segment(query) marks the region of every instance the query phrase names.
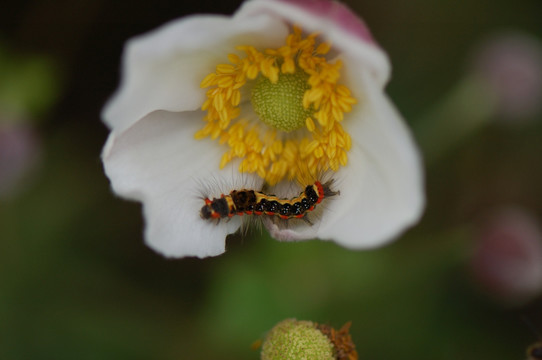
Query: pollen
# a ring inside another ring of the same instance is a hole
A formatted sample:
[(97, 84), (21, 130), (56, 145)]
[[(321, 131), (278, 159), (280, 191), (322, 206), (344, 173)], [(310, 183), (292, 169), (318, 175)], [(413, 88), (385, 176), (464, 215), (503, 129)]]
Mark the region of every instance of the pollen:
[(329, 63), (326, 56), (332, 48), (331, 44), (318, 41), (318, 33), (304, 37), (300, 28), (294, 27), (292, 33), (286, 38), (285, 45), (277, 49), (260, 50), (246, 45), (236, 47), (240, 54), (228, 54), (228, 64), (218, 64), (214, 72), (203, 78), (200, 87), (207, 88), (206, 99), (200, 108), (207, 113), (203, 119), (205, 124), (195, 135), (195, 139), (212, 138), (225, 148), (219, 167), (222, 168), (235, 159), (240, 159), (239, 171), (257, 174), (271, 186), (285, 179), (301, 181), (309, 174), (319, 174), (330, 170), (335, 171), (348, 164), (348, 155), (352, 142), (350, 137), (343, 127), (344, 114), (350, 112), (357, 101), (346, 86), (339, 83), (342, 64), (339, 60)]

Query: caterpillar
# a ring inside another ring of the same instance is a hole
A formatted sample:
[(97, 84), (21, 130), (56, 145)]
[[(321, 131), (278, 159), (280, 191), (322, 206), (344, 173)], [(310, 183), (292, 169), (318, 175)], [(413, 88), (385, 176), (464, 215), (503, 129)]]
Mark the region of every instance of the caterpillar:
[(274, 195), (268, 195), (260, 191), (245, 189), (232, 191), (226, 195), (222, 194), (219, 198), (204, 198), (205, 203), (199, 212), (202, 219), (217, 219), (230, 218), (236, 215), (259, 215), (277, 216), (282, 219), (291, 219), (293, 218), (304, 219), (307, 213), (313, 211), (316, 207), (325, 198), (340, 194), (340, 191), (333, 191), (331, 187), (333, 180), (323, 183), (317, 181), (311, 185), (307, 185), (303, 191), (296, 197), (289, 199), (281, 199)]

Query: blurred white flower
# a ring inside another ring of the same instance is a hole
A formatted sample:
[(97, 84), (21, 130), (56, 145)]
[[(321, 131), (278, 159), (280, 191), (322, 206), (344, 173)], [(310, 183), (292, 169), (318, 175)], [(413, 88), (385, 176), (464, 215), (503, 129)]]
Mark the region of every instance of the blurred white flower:
[[(254, 0), (246, 2), (233, 16), (197, 15), (174, 21), (150, 33), (130, 40), (125, 49), (120, 88), (103, 110), (103, 119), (112, 130), (103, 151), (103, 162), (114, 191), (125, 198), (142, 201), (146, 221), (145, 238), (150, 247), (167, 256), (213, 256), (224, 252), (226, 235), (235, 231), (241, 225), (237, 216), (217, 224), (200, 218), (199, 211), (204, 201), (196, 196), (203, 183), (239, 178), (255, 187), (272, 186), (278, 195), (293, 182), (305, 183), (308, 175), (330, 173), (341, 195), (326, 203), (312, 226), (300, 220), (277, 223), (266, 221), (272, 236), (282, 240), (327, 239), (351, 248), (376, 247), (395, 237), (420, 217), (424, 202), (422, 171), (419, 154), (402, 119), (383, 91), (390, 71), (387, 57), (374, 41), (365, 24), (342, 4), (325, 0), (303, 1)], [(210, 196), (219, 196), (224, 189), (214, 189)]]

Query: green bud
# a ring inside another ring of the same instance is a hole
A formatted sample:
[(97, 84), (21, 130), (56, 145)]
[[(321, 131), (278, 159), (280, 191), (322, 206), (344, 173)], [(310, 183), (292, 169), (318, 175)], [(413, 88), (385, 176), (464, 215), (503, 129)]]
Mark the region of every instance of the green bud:
[(270, 330), (263, 342), (261, 356), (261, 360), (331, 360), (335, 359), (334, 352), (334, 346), (326, 335), (325, 335), (317, 328), (317, 324), (310, 321), (298, 321), (294, 319), (287, 319), (282, 321)]

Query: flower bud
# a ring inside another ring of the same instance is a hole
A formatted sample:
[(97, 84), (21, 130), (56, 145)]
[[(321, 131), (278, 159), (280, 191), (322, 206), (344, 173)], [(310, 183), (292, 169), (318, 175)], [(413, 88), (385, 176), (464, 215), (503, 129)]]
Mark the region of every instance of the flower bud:
[(495, 97), (495, 113), (500, 117), (507, 120), (520, 120), (534, 116), (542, 110), (542, 43), (537, 39), (527, 34), (508, 32), (492, 36), (480, 45), (474, 54), (472, 71), (480, 76), (487, 84), (489, 89)]
[(277, 324), (268, 333), (263, 343), (261, 355), (261, 360), (285, 360), (283, 359), (296, 360), (308, 359), (317, 360), (356, 360), (358, 356), (351, 338), (349, 331), (350, 323), (345, 324), (340, 330), (336, 330), (330, 326), (319, 324), (309, 321), (299, 321), (295, 319), (286, 319)]
[(499, 300), (511, 305), (521, 304), (540, 294), (542, 287), (542, 234), (538, 224), (528, 213), (519, 209), (505, 209), (493, 215), (481, 226), (476, 237), (477, 243), (475, 251), (471, 260), (471, 268), (474, 278), (481, 287)]
[(38, 136), (35, 131), (31, 126), (6, 123), (0, 117), (0, 199), (12, 196), (21, 188), (27, 175), (36, 167), (40, 156), (40, 146)]

